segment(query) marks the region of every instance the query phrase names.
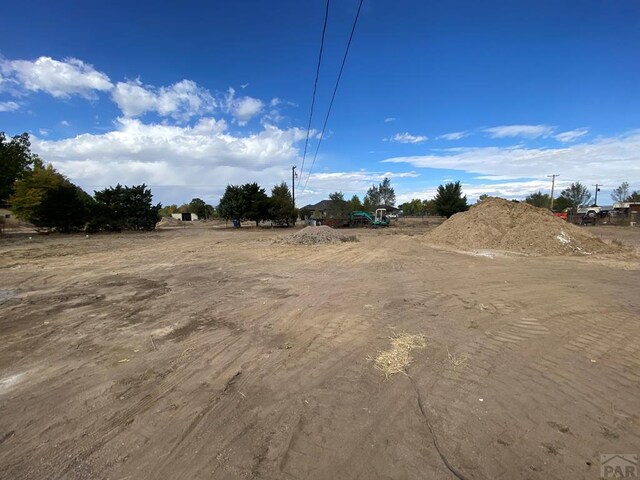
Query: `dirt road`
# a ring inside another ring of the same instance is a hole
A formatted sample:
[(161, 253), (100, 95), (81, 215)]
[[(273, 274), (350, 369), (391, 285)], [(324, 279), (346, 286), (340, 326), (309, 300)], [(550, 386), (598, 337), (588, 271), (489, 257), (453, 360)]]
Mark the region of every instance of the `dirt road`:
[[(633, 260), (475, 256), (425, 247), (422, 224), (414, 228), (357, 231), (361, 242), (309, 247), (274, 244), (272, 239), (289, 231), (183, 229), (141, 234), (27, 238), (0, 242), (0, 479), (212, 479), (455, 478), (443, 459), (467, 479), (598, 479), (600, 453), (640, 453), (640, 262)], [(389, 345), (394, 331), (426, 335), (426, 349), (411, 351), (413, 360), (406, 373), (385, 379), (371, 360)]]

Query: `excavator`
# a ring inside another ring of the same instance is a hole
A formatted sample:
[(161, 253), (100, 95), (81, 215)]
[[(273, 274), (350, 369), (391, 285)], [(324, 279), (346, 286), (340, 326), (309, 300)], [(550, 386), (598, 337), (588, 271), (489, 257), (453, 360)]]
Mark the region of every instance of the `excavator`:
[(370, 214), (369, 212), (361, 211), (354, 211), (349, 214), (349, 226), (354, 227), (389, 227), (390, 221), (387, 215), (386, 209), (382, 208), (376, 209), (375, 215)]

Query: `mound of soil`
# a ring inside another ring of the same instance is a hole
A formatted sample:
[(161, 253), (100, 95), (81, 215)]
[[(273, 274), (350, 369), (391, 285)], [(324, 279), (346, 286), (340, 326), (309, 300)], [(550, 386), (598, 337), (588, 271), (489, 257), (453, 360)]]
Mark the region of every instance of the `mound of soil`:
[(553, 215), (550, 211), (523, 203), (517, 203), (498, 198), (488, 198), (472, 207), (469, 211), (456, 214), (424, 237), (431, 243), (466, 250), (487, 249), (509, 251), (532, 255), (588, 255), (594, 253), (617, 253), (621, 248), (605, 243), (585, 229), (569, 223)]
[(182, 226), (183, 222), (180, 220), (176, 219), (172, 217), (162, 217), (161, 219), (156, 225), (157, 228), (164, 227), (169, 227)]
[(308, 226), (299, 231), (283, 238), (281, 242), (288, 244), (300, 244), (304, 245), (323, 244), (332, 244), (342, 242), (344, 237), (343, 234), (327, 226)]

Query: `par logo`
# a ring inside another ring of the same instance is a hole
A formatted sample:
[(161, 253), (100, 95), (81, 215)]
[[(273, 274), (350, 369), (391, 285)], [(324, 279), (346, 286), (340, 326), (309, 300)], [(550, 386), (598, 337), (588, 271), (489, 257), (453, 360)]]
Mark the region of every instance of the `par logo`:
[(604, 479), (634, 479), (638, 478), (638, 455), (632, 454), (601, 454), (601, 478)]

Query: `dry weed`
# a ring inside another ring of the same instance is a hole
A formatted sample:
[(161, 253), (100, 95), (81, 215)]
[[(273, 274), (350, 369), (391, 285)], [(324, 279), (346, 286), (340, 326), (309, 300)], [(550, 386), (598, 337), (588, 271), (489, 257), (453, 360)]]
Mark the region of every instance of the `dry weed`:
[(467, 363), (468, 358), (464, 355), (458, 357), (456, 353), (452, 354), (447, 349), (449, 363), (454, 367), (465, 367)]
[(421, 334), (411, 334), (404, 333), (400, 334), (394, 334), (391, 338), (391, 350), (381, 351), (373, 361), (376, 368), (384, 373), (386, 378), (397, 373), (406, 373), (406, 368), (410, 365), (412, 358), (409, 353), (413, 349), (420, 349), (425, 348), (426, 344), (425, 336)]

